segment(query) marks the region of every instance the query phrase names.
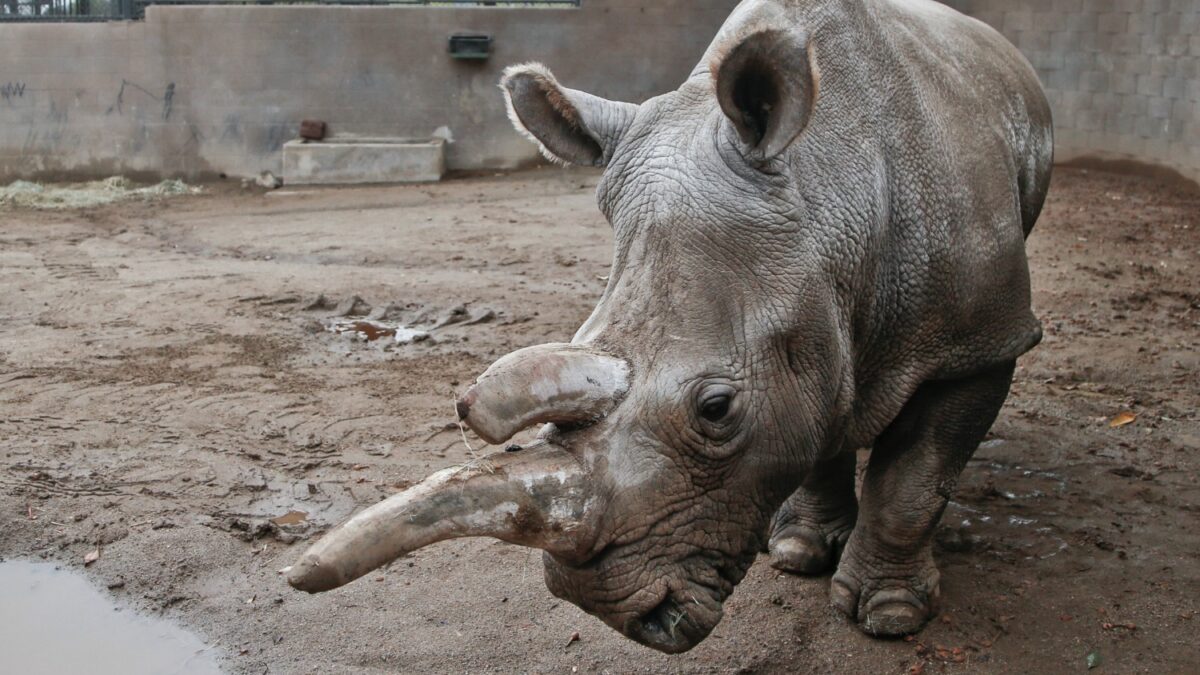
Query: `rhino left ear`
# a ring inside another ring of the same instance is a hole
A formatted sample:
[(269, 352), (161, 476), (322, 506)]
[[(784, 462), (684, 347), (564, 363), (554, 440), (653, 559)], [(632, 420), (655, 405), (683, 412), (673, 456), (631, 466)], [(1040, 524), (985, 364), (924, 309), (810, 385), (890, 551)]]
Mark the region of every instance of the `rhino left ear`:
[(539, 63), (508, 67), (501, 82), (501, 87), (505, 94), (509, 116), (517, 130), (537, 143), (547, 158), (558, 163), (603, 167), (608, 163), (614, 149), (635, 117), (638, 105), (611, 101), (560, 86), (551, 72)]
[(751, 33), (734, 46), (711, 67), (720, 107), (748, 148), (750, 158), (764, 160), (774, 158), (788, 148), (807, 125), (817, 93), (819, 79), (806, 35), (796, 31), (771, 28)]

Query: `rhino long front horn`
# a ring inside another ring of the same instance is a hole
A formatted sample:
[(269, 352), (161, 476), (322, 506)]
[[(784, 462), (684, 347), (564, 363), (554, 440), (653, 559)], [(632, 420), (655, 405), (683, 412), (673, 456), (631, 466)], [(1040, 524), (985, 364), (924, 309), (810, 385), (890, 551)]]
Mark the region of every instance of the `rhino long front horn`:
[(540, 423), (581, 423), (599, 419), (606, 415), (629, 387), (629, 365), (625, 362), (587, 346), (563, 344), (548, 344), (519, 350), (500, 359), (479, 377), (476, 384), (458, 401), (457, 408), (460, 418), (485, 441), (495, 444), (504, 442), (521, 430)]
[(590, 517), (588, 511), (592, 499), (584, 471), (572, 454), (541, 442), (519, 453), (499, 453), (470, 466), (447, 469), (432, 475), (420, 483), (360, 513), (322, 537), (288, 572), (288, 582), (295, 588), (313, 593), (340, 587), (408, 553), (438, 541), (469, 536), (488, 536), (512, 543), (539, 548), (565, 557), (577, 554), (590, 544)]

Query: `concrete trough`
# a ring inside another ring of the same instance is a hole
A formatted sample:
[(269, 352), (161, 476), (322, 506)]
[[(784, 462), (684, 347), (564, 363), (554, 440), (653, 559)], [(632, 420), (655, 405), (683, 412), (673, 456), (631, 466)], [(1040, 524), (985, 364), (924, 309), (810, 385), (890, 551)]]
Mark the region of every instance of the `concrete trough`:
[(283, 175), (285, 183), (295, 185), (301, 184), (316, 185), (432, 182), (440, 180), (445, 172), (445, 140), (440, 138), (351, 137), (341, 136), (318, 141), (293, 140), (285, 143), (283, 149)]

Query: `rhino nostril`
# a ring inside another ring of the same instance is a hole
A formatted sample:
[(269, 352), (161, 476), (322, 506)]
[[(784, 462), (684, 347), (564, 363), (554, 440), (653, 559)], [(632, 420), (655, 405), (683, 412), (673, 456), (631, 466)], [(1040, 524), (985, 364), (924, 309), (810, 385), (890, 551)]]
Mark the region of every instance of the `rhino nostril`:
[(470, 404), (466, 397), (458, 400), (455, 405), (456, 412), (460, 421), (466, 419), (470, 412)]

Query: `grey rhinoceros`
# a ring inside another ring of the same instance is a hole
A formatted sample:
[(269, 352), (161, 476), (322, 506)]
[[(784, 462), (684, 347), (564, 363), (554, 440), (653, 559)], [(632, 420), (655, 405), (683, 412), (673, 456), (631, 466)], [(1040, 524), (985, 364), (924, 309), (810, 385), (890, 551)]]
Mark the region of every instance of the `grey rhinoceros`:
[[(493, 444), (534, 425), (545, 425), (529, 447), (440, 473), (347, 521), (314, 545), (289, 572), (291, 585), (314, 593), (340, 586), (414, 549), (452, 537), (487, 536), (543, 550), (548, 588), (641, 644), (680, 653), (701, 642), (721, 619), (723, 603), (764, 547), (778, 568), (804, 574), (832, 572), (831, 602), (870, 634), (895, 635), (918, 631), (935, 611), (940, 579), (931, 551), (931, 536), (965, 464), (995, 419), (1008, 393), (1017, 357), (1040, 342), (1041, 326), (1032, 313), (1025, 241), (1043, 205), (1053, 160), (1050, 110), (1034, 72), (1017, 50), (989, 27), (930, 0), (746, 0), (735, 10), (693, 74), (679, 89), (636, 106), (564, 88), (539, 64), (512, 67), (501, 81), (513, 121), (554, 161), (604, 168), (597, 202), (616, 232), (614, 260), (604, 297), (570, 343), (529, 347), (502, 358), (457, 403), (462, 422)], [(872, 448), (859, 499), (855, 495), (856, 448)]]

